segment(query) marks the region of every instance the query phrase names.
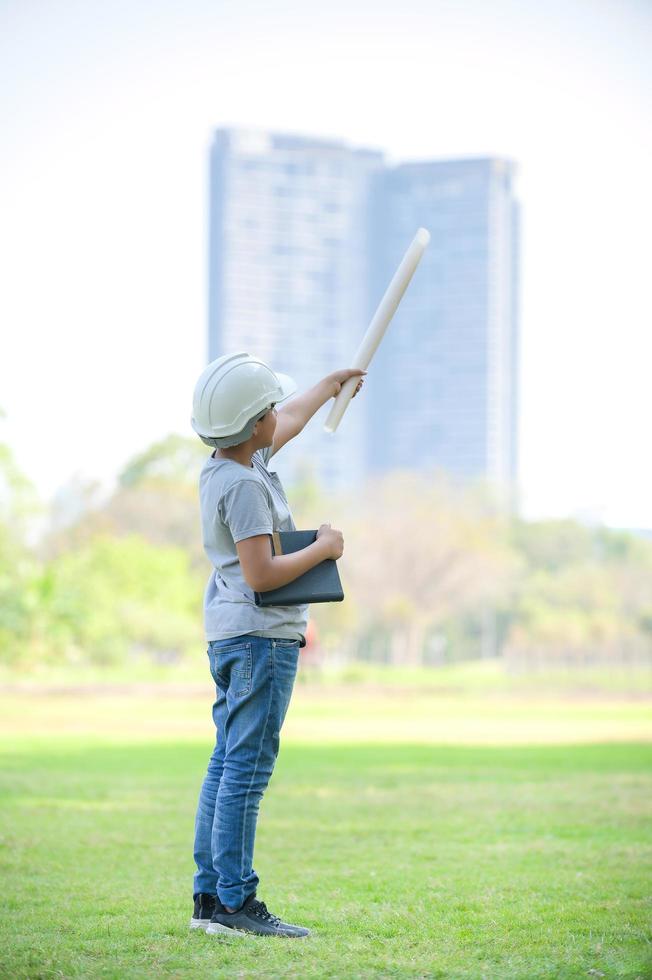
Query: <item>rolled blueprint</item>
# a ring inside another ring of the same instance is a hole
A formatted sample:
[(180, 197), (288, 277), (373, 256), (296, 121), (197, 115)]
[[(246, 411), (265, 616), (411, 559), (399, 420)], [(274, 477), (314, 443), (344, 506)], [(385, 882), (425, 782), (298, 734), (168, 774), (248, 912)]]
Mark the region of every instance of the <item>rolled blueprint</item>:
[[(426, 247), (430, 240), (430, 234), (426, 229), (420, 228), (413, 239), (395, 273), (379, 305), (366, 332), (355, 357), (349, 367), (366, 370), (374, 355), (414, 273)], [(324, 425), (325, 431), (334, 433), (352, 397), (360, 378), (356, 376), (349, 379), (342, 385)]]

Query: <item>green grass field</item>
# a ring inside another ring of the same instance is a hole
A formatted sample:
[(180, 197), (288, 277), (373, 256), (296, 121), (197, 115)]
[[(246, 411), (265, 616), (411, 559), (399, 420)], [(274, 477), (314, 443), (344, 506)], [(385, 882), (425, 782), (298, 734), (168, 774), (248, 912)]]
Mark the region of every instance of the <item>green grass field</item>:
[[(226, 939), (190, 933), (193, 817), (197, 795), (210, 750), (210, 697), (79, 693), (0, 695), (0, 876), (3, 883), (0, 928), (0, 977), (297, 977), (640, 978), (652, 977), (651, 887), (652, 873), (652, 733), (649, 704), (568, 701), (554, 709), (549, 699), (528, 702), (389, 692), (318, 693), (296, 689), (276, 768), (261, 806), (254, 865), (261, 879), (259, 895), (272, 911), (313, 930), (309, 940)], [(458, 732), (479, 716), (481, 725), (464, 745), (441, 742), (443, 729)], [(413, 738), (418, 717), (421, 745)], [(579, 735), (569, 738), (575, 716)], [(545, 736), (530, 744), (535, 729)]]

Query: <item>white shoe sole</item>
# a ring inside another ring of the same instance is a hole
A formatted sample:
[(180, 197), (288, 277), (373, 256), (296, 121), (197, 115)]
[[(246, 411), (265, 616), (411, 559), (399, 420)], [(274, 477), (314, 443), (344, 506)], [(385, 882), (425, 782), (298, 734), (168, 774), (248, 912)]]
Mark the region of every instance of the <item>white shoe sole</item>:
[(194, 918), (191, 918), (189, 928), (192, 930), (200, 930), (205, 931), (210, 923), (211, 919), (198, 919)]
[(205, 930), (207, 935), (226, 935), (242, 937), (246, 937), (252, 935), (252, 933), (246, 932), (225, 926), (220, 923), (211, 922), (209, 926)]

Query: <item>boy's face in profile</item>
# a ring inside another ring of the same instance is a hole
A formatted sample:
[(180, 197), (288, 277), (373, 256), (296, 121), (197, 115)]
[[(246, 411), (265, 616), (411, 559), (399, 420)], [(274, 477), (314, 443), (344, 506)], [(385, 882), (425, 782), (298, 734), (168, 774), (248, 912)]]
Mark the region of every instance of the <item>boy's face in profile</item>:
[(261, 420), (257, 424), (256, 442), (261, 449), (272, 445), (275, 430), (277, 423), (277, 411), (274, 405)]
[[(255, 423), (252, 435), (249, 440), (235, 446), (214, 451), (213, 457), (219, 456), (243, 462), (243, 465), (251, 465), (250, 460), (253, 453), (259, 449), (272, 446), (275, 431), (277, 423), (277, 411), (274, 404), (265, 415)], [(247, 463), (239, 458), (243, 455), (247, 458)]]

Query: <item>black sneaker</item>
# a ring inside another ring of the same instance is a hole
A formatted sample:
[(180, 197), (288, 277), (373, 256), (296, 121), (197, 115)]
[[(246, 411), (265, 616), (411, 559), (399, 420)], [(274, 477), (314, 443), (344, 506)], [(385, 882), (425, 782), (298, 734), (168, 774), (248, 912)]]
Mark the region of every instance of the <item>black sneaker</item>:
[(219, 906), (223, 911), (224, 907), (219, 901), (215, 895), (204, 893), (196, 893), (193, 895), (194, 903), (194, 908), (193, 915), (190, 921), (190, 929), (199, 929), (206, 930), (211, 920), (211, 918)]
[(222, 905), (222, 910), (216, 909), (206, 930), (206, 934), (224, 934), (228, 933), (242, 935), (249, 933), (297, 938), (302, 938), (310, 935), (310, 931), (306, 928), (282, 922), (279, 918), (268, 912), (265, 903), (257, 900), (255, 891), (245, 901), (239, 910), (229, 914)]

